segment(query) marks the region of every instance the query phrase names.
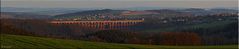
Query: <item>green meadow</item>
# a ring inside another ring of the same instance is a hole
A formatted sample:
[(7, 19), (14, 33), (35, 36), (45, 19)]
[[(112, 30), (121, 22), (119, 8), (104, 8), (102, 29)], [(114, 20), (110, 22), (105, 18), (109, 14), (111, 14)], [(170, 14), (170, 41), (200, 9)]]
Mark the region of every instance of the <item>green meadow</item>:
[(77, 40), (71, 40), (59, 39), (47, 38), (35, 37), (27, 36), (13, 35), (5, 34), (1, 34), (1, 41), (0, 39), (1, 44), (1, 48), (39, 48), (43, 49), (47, 48), (54, 49), (62, 49), (60, 48), (65, 49), (238, 49), (238, 46), (236, 45), (229, 45), (213, 46), (169, 46), (153, 45), (144, 45), (128, 44), (124, 44), (110, 43), (94, 42), (83, 41)]

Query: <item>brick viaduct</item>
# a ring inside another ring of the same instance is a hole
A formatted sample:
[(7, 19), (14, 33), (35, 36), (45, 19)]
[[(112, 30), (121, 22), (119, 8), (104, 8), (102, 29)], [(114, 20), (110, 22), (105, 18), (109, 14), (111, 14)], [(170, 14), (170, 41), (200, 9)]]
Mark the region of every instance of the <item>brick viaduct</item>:
[(139, 24), (140, 24), (145, 20), (89, 20), (87, 21), (52, 21), (49, 23), (56, 24), (76, 24), (82, 27), (83, 28), (88, 28), (100, 30), (104, 30), (117, 29), (124, 29), (129, 27), (132, 26)]

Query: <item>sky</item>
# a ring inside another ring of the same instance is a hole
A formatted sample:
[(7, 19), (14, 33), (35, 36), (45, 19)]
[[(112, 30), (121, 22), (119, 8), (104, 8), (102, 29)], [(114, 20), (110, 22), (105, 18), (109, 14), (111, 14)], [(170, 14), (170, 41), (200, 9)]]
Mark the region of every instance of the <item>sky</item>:
[(187, 8), (206, 8), (223, 7), (238, 7), (238, 0), (1, 0), (1, 7), (27, 7), (44, 8), (120, 8), (137, 7), (170, 7)]

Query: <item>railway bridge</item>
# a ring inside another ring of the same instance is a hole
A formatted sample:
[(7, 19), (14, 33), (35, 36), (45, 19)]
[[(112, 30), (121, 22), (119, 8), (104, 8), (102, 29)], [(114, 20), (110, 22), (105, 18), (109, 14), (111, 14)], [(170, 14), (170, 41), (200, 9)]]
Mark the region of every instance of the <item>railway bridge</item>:
[(57, 24), (55, 25), (60, 24), (73, 24), (78, 25), (82, 28), (94, 29), (99, 30), (105, 30), (120, 29), (126, 29), (130, 27), (135, 25), (140, 24), (145, 21), (143, 20), (90, 20), (86, 21), (84, 20), (78, 21), (74, 21), (64, 20), (66, 21), (60, 20), (62, 21), (57, 20), (56, 21), (52, 21), (49, 23), (53, 24)]

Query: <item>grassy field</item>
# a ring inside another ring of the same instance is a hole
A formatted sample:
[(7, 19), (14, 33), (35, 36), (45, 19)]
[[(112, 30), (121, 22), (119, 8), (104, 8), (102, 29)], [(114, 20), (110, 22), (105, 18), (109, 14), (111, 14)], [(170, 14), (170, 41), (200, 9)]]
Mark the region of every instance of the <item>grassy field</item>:
[(143, 45), (127, 44), (123, 44), (107, 43), (95, 42), (91, 42), (75, 40), (66, 40), (60, 39), (44, 38), (37, 37), (25, 36), (15, 35), (1, 34), (1, 41), (0, 39), (1, 44), (1, 48), (33, 48), (46, 49), (44, 48), (57, 49), (61, 48), (70, 49), (238, 49), (237, 45), (232, 45), (216, 46), (169, 46), (153, 45)]

